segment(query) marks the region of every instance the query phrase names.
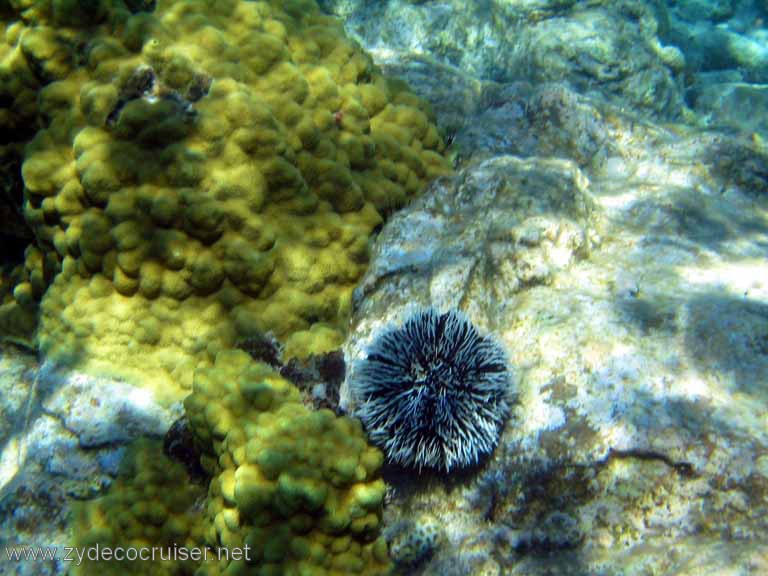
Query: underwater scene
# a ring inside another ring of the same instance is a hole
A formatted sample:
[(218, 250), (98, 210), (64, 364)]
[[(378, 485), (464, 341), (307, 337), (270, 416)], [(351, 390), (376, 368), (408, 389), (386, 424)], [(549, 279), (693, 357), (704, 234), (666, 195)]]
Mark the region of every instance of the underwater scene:
[(768, 0), (0, 0), (0, 576), (128, 575), (209, 576), (745, 576), (768, 575)]

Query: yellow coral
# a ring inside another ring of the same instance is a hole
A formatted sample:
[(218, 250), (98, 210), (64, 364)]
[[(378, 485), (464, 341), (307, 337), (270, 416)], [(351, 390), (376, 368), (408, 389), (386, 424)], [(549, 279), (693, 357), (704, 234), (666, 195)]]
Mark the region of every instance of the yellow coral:
[(31, 244), (25, 251), (25, 263), (8, 270), (0, 270), (0, 332), (6, 340), (32, 348), (37, 321), (37, 303), (45, 291), (58, 266), (55, 256), (51, 254), (46, 254)]
[[(447, 171), (441, 141), (422, 101), (382, 77), (364, 53), (344, 37), (340, 23), (320, 13), (313, 1), (175, 1), (159, 1), (155, 11), (131, 14), (122, 3), (102, 2), (101, 24), (92, 28), (82, 56), (62, 60), (61, 41), (68, 27), (45, 28), (50, 23), (70, 21), (53, 13), (69, 5), (65, 2), (28, 2), (17, 9), (27, 16), (30, 53), (54, 70), (51, 82), (40, 91), (37, 105), (51, 121), (27, 147), (23, 170), (26, 192), (25, 215), (39, 239), (61, 263), (61, 271), (43, 298), (38, 343), (51, 356), (91, 370), (104, 370), (153, 388), (170, 401), (181, 398), (195, 367), (209, 365), (216, 352), (256, 333), (272, 332), (285, 344), (288, 355), (303, 356), (337, 346), (343, 337), (353, 289), (368, 263), (368, 239), (385, 211), (402, 204), (434, 176)], [(83, 63), (70, 71), (57, 61)]]
[(384, 455), (367, 443), (359, 421), (334, 415), (329, 410), (312, 411), (303, 405), (298, 390), (267, 366), (253, 361), (245, 352), (229, 350), (218, 353), (213, 366), (195, 371), (194, 391), (185, 401), (188, 420), (203, 452), (201, 463), (211, 477), (208, 491), (190, 481), (184, 466), (165, 457), (160, 441), (141, 439), (134, 442), (126, 453), (120, 475), (102, 498), (73, 504), (73, 536), (79, 551), (93, 555), (74, 569), (74, 574), (98, 573), (176, 575), (258, 574), (383, 575), (391, 572), (386, 542), (380, 534), (385, 487), (380, 475)]
[(297, 390), (265, 365), (255, 363), (241, 351), (225, 351), (218, 354), (214, 366), (196, 372), (193, 393), (185, 401), (188, 418), (207, 455), (203, 460), (213, 477), (209, 490), (206, 518), (206, 540), (211, 547), (241, 548), (247, 545), (251, 561), (222, 561), (216, 566), (208, 566), (205, 573), (212, 574), (225, 569), (227, 574), (385, 574), (390, 570), (386, 544), (379, 534), (385, 485), (378, 475), (383, 458), (378, 449), (368, 446), (359, 421), (334, 415), (328, 410), (313, 412), (302, 404)]
[(73, 558), (74, 574), (149, 574), (154, 576), (193, 574), (199, 563), (193, 560), (192, 550), (200, 550), (203, 537), (199, 506), (205, 495), (204, 487), (190, 483), (185, 467), (163, 455), (162, 442), (140, 438), (132, 444), (125, 455), (120, 474), (105, 496), (91, 501), (79, 502), (73, 505), (73, 529), (76, 545), (83, 558)]

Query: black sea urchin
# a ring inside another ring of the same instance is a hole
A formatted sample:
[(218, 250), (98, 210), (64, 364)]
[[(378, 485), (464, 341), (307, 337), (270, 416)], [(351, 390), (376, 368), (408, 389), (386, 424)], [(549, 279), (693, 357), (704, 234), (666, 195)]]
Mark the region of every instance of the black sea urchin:
[(408, 467), (433, 469), (443, 471), (475, 465), (495, 448), (499, 434), (509, 411), (507, 400), (510, 378), (506, 355), (501, 346), (491, 336), (482, 336), (463, 313), (453, 310), (442, 314), (433, 309), (425, 309), (414, 314), (399, 328), (390, 328), (376, 339), (368, 352), (367, 358), (358, 364), (353, 384), (354, 393), (359, 405), (357, 414), (366, 427), (372, 442), (382, 448), (391, 462)]

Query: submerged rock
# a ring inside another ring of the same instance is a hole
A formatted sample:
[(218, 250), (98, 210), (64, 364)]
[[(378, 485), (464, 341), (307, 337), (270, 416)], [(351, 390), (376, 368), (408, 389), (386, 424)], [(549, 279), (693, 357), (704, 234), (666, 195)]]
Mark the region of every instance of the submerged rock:
[(743, 82), (704, 83), (696, 93), (695, 107), (711, 125), (737, 128), (749, 132), (758, 132), (768, 136), (768, 84), (752, 84)]
[(355, 293), (355, 302), (369, 314), (381, 319), (397, 304), (402, 307), (410, 303), (433, 304), (442, 308), (459, 307), (471, 300), (473, 306), (488, 310), (511, 305), (515, 296), (526, 287), (550, 284), (557, 272), (588, 253), (590, 248), (589, 225), (592, 203), (585, 191), (585, 178), (572, 162), (561, 160), (524, 160), (507, 156), (490, 159), (464, 172), (460, 177), (437, 182), (427, 194), (406, 210), (396, 215), (384, 229), (375, 247), (372, 265)]
[[(714, 132), (660, 128), (581, 98), (564, 98), (561, 110), (575, 117), (591, 117), (606, 141), (600, 154), (580, 168), (571, 160), (478, 155), (455, 177), (442, 179), (384, 226), (374, 246), (372, 264), (356, 294), (352, 333), (344, 348), (352, 368), (378, 332), (389, 323), (400, 323), (414, 305), (462, 308), (477, 326), (493, 333), (505, 346), (515, 373), (518, 401), (490, 463), (470, 473), (439, 478), (388, 474), (393, 493), (384, 517), (389, 526), (428, 512), (442, 528), (446, 543), (435, 555), (421, 557), (417, 574), (698, 574), (745, 573), (757, 566), (768, 566), (768, 474), (768, 394), (762, 383), (768, 380), (768, 268), (768, 209), (761, 170), (767, 155), (759, 143)], [(563, 139), (576, 137), (575, 124), (564, 123)], [(342, 403), (354, 409), (347, 389), (342, 387)], [(541, 137), (550, 147), (556, 140), (547, 134)]]
[[(39, 365), (35, 357), (25, 351), (9, 346), (0, 347), (0, 504), (0, 542), (10, 547), (60, 547), (73, 545), (67, 523), (73, 501), (97, 497), (112, 481), (119, 468), (125, 445), (136, 438), (148, 435), (161, 436), (181, 413), (181, 406), (163, 407), (149, 394), (121, 382), (62, 370), (49, 363)], [(13, 562), (3, 553), (0, 563), (0, 573), (32, 575), (63, 574), (69, 566), (59, 555), (55, 562)]]
[(768, 59), (768, 38), (765, 33), (764, 22), (768, 9), (761, 0), (743, 0), (738, 2), (730, 0), (707, 1), (703, 0), (688, 0), (669, 4), (669, 26), (662, 32), (665, 40), (678, 46), (686, 55), (689, 70), (696, 73), (701, 72), (730, 70), (742, 73), (746, 82), (765, 82), (768, 77), (766, 66)]
[(574, 0), (490, 0), (486, 2), (465, 2), (457, 0), (416, 3), (405, 0), (366, 2), (359, 0), (325, 0), (321, 5), (344, 20), (347, 32), (358, 40), (389, 73), (389, 67), (404, 68), (424, 57), (458, 68), (476, 78), (498, 82), (564, 82), (581, 93), (590, 94), (618, 105), (630, 106), (650, 116), (672, 119), (685, 114), (680, 73), (685, 66), (685, 56), (673, 45), (664, 45), (659, 37), (659, 21), (664, 27), (666, 13), (655, 3), (636, 1), (579, 3)]
[[(357, 39), (389, 73), (406, 77), (421, 95), (441, 103), (448, 84), (437, 79), (445, 77), (444, 67), (456, 69), (463, 76), (460, 102), (465, 102), (473, 81), (540, 83), (557, 82), (583, 95), (629, 109), (647, 118), (673, 119), (742, 128), (748, 126), (733, 107), (734, 87), (713, 83), (712, 73), (728, 73), (758, 94), (768, 80), (768, 40), (764, 25), (768, 12), (764, 2), (749, 0), (741, 2), (696, 0), (670, 3), (648, 0), (577, 2), (570, 0), (491, 0), (471, 3), (454, 0), (436, 2), (337, 0), (326, 0), (320, 3), (330, 12), (343, 18), (348, 33)], [(418, 79), (423, 73), (425, 64), (437, 74), (430, 90), (421, 90)], [(763, 119), (750, 129), (765, 132)], [(442, 124), (450, 129), (455, 124), (453, 115)], [(725, 98), (726, 113), (721, 113), (720, 98)], [(765, 117), (761, 110), (754, 116)]]

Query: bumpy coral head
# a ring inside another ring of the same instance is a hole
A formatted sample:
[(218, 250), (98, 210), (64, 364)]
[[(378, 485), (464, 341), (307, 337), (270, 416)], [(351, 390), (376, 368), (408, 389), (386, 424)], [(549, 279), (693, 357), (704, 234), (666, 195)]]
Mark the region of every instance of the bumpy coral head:
[(482, 336), (463, 313), (453, 310), (441, 314), (432, 308), (415, 312), (401, 327), (388, 329), (375, 340), (368, 352), (367, 358), (359, 363), (352, 386), (358, 404), (357, 415), (366, 426), (372, 442), (382, 448), (391, 462), (407, 467), (431, 469), (444, 472), (477, 464), (494, 450), (509, 409), (507, 398), (511, 380), (506, 355), (501, 345), (490, 336)]

